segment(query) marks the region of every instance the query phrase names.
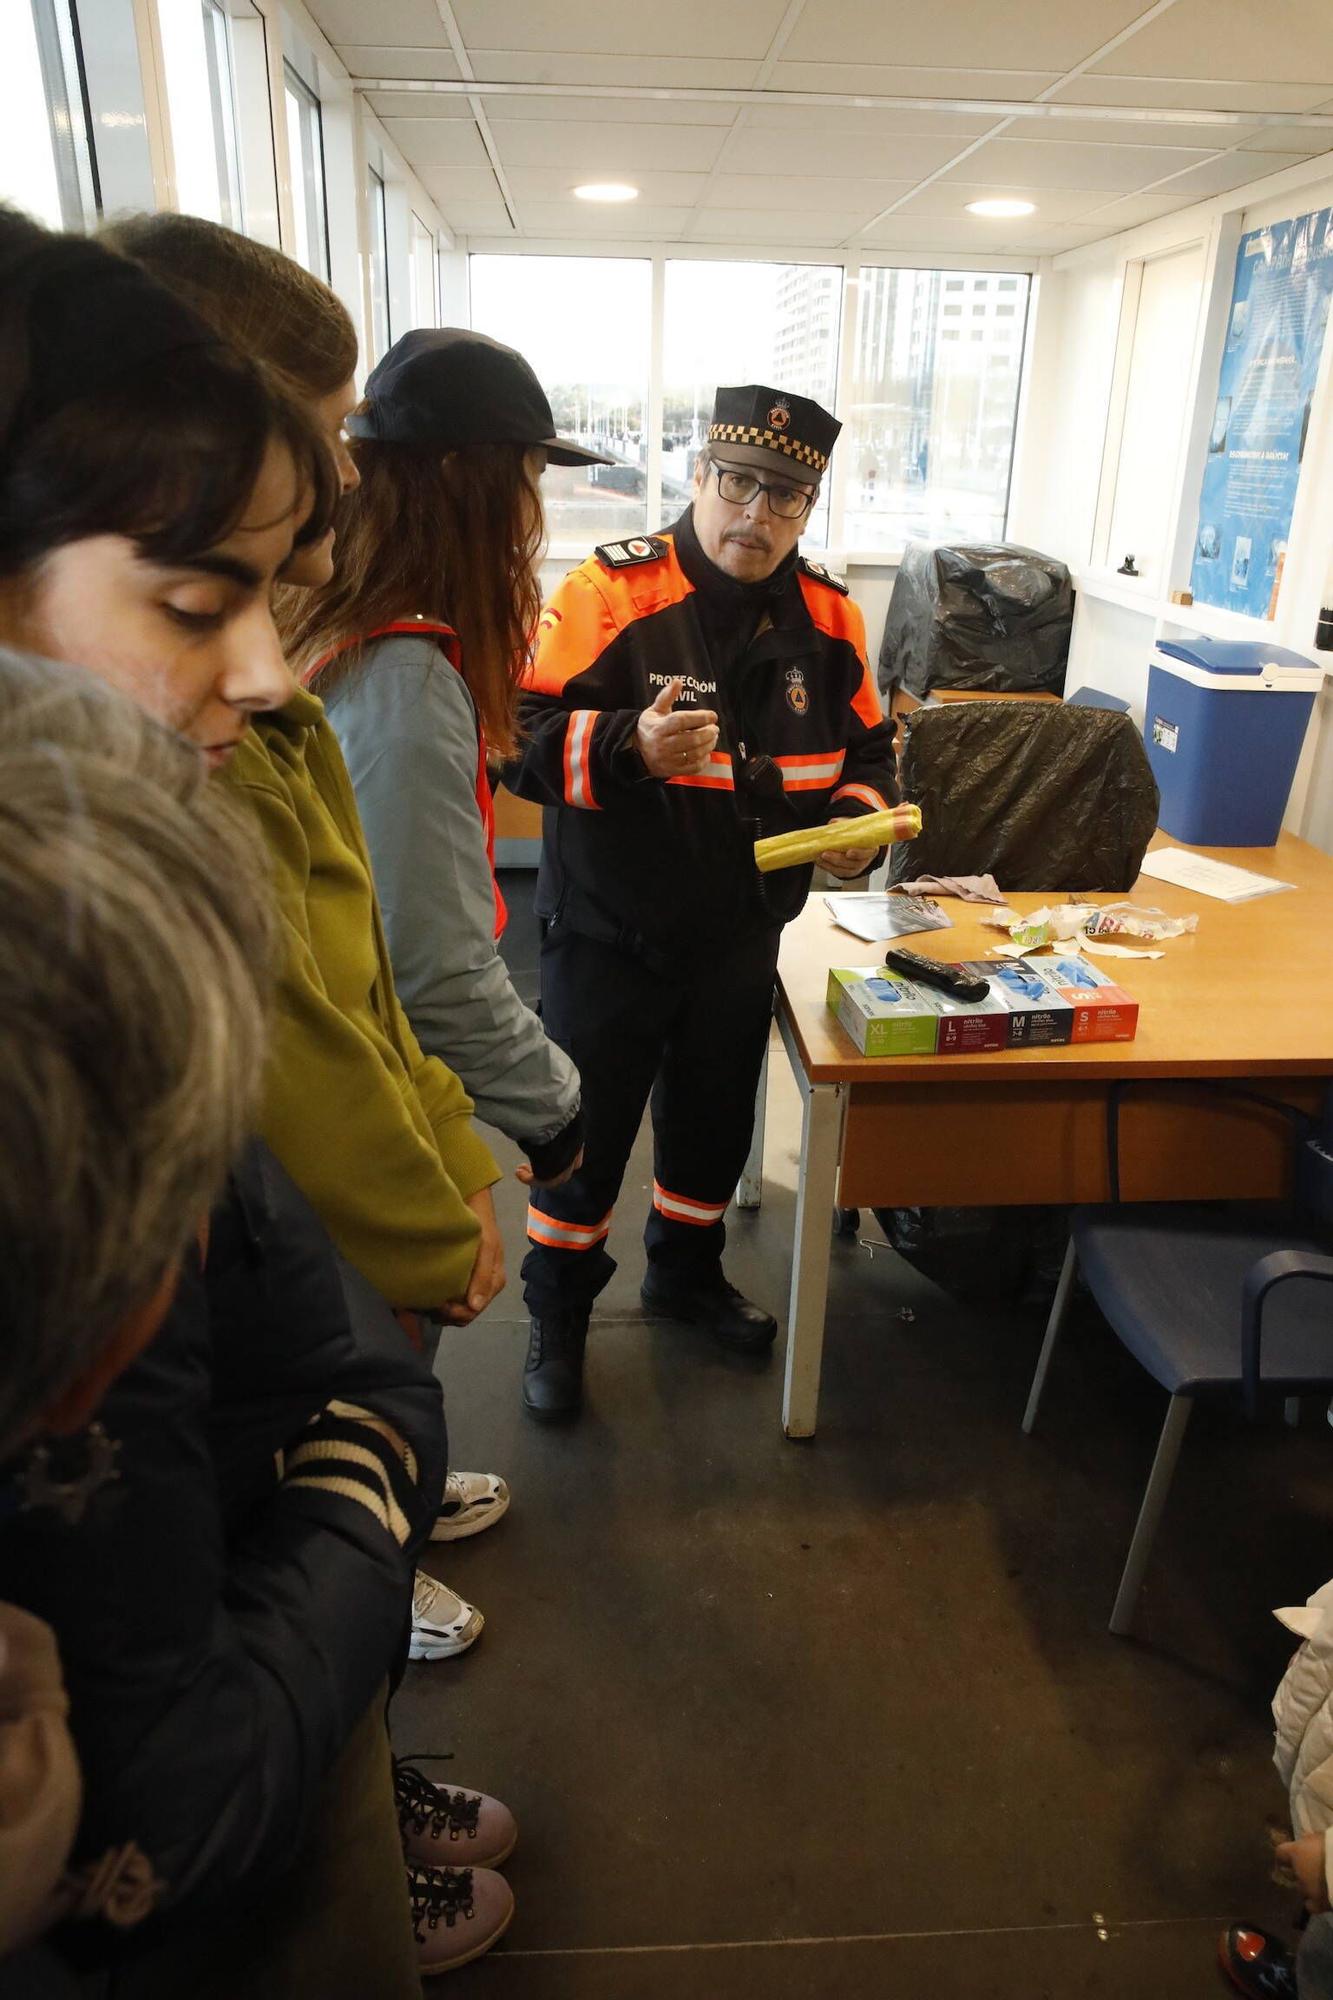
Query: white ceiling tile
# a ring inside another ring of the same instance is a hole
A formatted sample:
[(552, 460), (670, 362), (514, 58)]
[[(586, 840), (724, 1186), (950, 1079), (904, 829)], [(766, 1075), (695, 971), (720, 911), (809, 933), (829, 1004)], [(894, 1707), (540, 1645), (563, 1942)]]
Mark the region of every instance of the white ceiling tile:
[[(637, 210), (655, 203), (664, 206), (690, 206), (696, 201), (706, 183), (703, 173), (660, 172), (636, 173), (635, 184), (640, 188), (640, 199), (635, 204), (623, 204), (622, 212), (627, 212), (631, 206)], [(573, 169), (554, 167), (525, 167), (506, 172), (516, 199), (562, 201), (570, 198), (579, 176)], [(584, 213), (597, 205), (578, 202), (576, 211)]]
[(1234, 145), (1262, 130), (1259, 126), (1176, 123), (1136, 120), (1043, 118), (1016, 120), (1005, 135), (1007, 139), (1025, 139), (1091, 145), (1172, 148), (1209, 152)]
[(386, 46), (406, 45), (448, 47), (448, 39), (435, 0), (376, 0), (372, 9), (368, 9), (364, 0), (308, 0), (308, 11), (328, 40), (335, 44), (357, 44), (367, 39), (368, 13), (373, 15), (374, 39)]
[(475, 122), (471, 105), (465, 95), (399, 91), (366, 93), (366, 100), (374, 112), (383, 119), (448, 120)]
[(888, 63), (780, 60), (769, 80), (773, 88), (875, 96), (1031, 100), (1059, 81), (1065, 71), (982, 68), (974, 70)]
[(873, 109), (774, 102), (748, 106), (745, 115), (746, 131), (781, 131), (807, 140), (811, 133), (835, 133), (867, 140), (910, 137), (964, 141), (989, 129), (995, 122), (994, 115), (890, 109)]
[(1176, 4), (1142, 28), (1094, 68), (1105, 75), (1228, 79), (1282, 83), (1299, 76), (1333, 85), (1333, 36), (1327, 0), (1265, 0), (1263, 5), (1213, 0), (1177, 0)]
[(1074, 247), (1075, 238), (1092, 241), (1098, 232), (1073, 225), (1045, 225), (1037, 230), (1030, 219), (993, 225), (989, 232), (974, 217), (951, 221), (912, 216), (898, 212), (879, 223), (861, 239), (870, 248), (910, 250), (928, 267), (941, 267), (951, 254), (991, 255), (1021, 259), (1047, 254), (1052, 246), (1059, 248)]
[(525, 236), (600, 241), (615, 240), (627, 241), (673, 239), (679, 235), (692, 212), (687, 206), (656, 206), (640, 209), (638, 203), (632, 216), (625, 210), (603, 209), (594, 214), (586, 204), (571, 200), (562, 202), (524, 200), (519, 214)]
[(766, 210), (700, 210), (690, 223), (690, 240), (702, 243), (751, 243), (784, 252), (837, 247), (865, 217), (865, 209), (840, 212), (804, 212), (795, 219)]
[(1191, 204), (1197, 200), (1197, 196), (1171, 192), (1173, 184), (1169, 183), (1164, 187), (1151, 193), (1133, 194), (1109, 201), (1106, 205), (1090, 211), (1086, 218), (1089, 224), (1100, 225), (1104, 233), (1116, 232), (1156, 220)]
[(569, 95), (519, 96), (491, 90), (483, 92), (484, 105), (491, 122), (528, 122), (623, 123), (715, 127), (728, 127), (735, 121), (737, 104), (646, 97), (630, 99), (620, 96), (593, 97)]
[(1289, 154), (1269, 154), (1244, 150), (1222, 155), (1166, 182), (1166, 192), (1188, 194), (1192, 200), (1199, 200), (1228, 191), (1290, 167), (1293, 161)]
[(1170, 80), (1136, 74), (1108, 75), (1085, 73), (1056, 91), (1054, 101), (1093, 105), (1112, 104), (1163, 108), (1301, 112), (1317, 109), (1327, 93), (1326, 86), (1316, 83), (1253, 82), (1237, 79), (1203, 81), (1191, 77)]
[(505, 121), (497, 117), (491, 125), (505, 168), (553, 167), (590, 179), (627, 179), (634, 182), (641, 173), (656, 171), (708, 172), (718, 156), (724, 135), (718, 128), (569, 122)]
[(945, 174), (945, 181), (961, 180), (1009, 192), (1011, 188), (1082, 189), (1099, 188), (1112, 191), (1134, 191), (1181, 167), (1201, 164), (1213, 149), (1202, 147), (1193, 152), (1169, 148), (1065, 144), (1055, 140), (1015, 139), (1007, 136), (987, 143)]
[(418, 175), (427, 190), (437, 202), (447, 219), (453, 202), (485, 201), (499, 197), (498, 185), (492, 170), (468, 169), (454, 170), (426, 167)]
[[(1314, 157), (1326, 152), (1333, 153), (1333, 129), (1323, 129), (1295, 126), (1267, 126), (1260, 129), (1242, 142), (1246, 149), (1291, 155), (1293, 159)], [(1230, 143), (1236, 143), (1234, 134)]]
[[(995, 195), (994, 185), (939, 181), (911, 196), (902, 212), (913, 216), (957, 220), (962, 227), (1001, 234), (1014, 220), (969, 216), (966, 203)], [(1035, 203), (1035, 217), (1022, 219), (1037, 227), (1082, 219), (1090, 210), (1100, 208), (1109, 199), (1106, 189), (1076, 190), (1015, 186), (1006, 188), (1006, 193)]]
[(784, 52), (793, 61), (899, 64), (925, 66), (954, 64), (962, 51), (979, 68), (1046, 67), (1060, 75), (1093, 52), (1143, 11), (1142, 0), (1024, 0), (1021, 6), (999, 7), (991, 0), (950, 0), (948, 7), (867, 6), (864, 0), (809, 0)]
[(449, 50), (430, 47), (398, 47), (338, 44), (337, 53), (352, 77), (382, 79), (460, 80), (462, 74)]
[[(785, 12), (785, 0), (746, 0), (746, 4), (720, 8), (713, 0), (675, 0), (669, 9), (636, 8), (631, 15), (616, 16), (601, 0), (454, 0), (454, 11), (465, 45), (517, 51), (561, 52), (579, 55), (618, 44), (646, 54), (672, 55), (686, 49), (697, 57), (762, 61)], [(359, 0), (336, 0), (336, 4), (355, 8)]]
[(914, 181), (848, 177), (843, 178), (777, 177), (721, 173), (712, 178), (704, 203), (709, 208), (766, 210), (780, 217), (788, 214), (801, 218), (791, 226), (805, 229), (809, 218), (827, 207), (871, 213), (911, 189)]
[(606, 52), (594, 49), (582, 54), (546, 54), (516, 53), (492, 46), (468, 48), (476, 78), (482, 82), (531, 82), (576, 84), (611, 89), (624, 85), (747, 89), (752, 86), (756, 64), (748, 60), (710, 60), (697, 56), (659, 56)]
[(503, 201), (497, 196), (491, 201), (446, 199), (446, 190), (443, 182), (440, 188), (430, 190), (447, 222), (456, 233), (466, 235), (490, 235), (500, 233), (511, 233), (511, 224)]
[(449, 119), (413, 118), (390, 118), (385, 121), (389, 136), (418, 175), (428, 168), (453, 170), (471, 168), (491, 171), (488, 154), (475, 123)]
[(787, 133), (743, 128), (727, 147), (726, 165), (732, 172), (793, 177), (814, 168), (821, 177), (884, 178), (915, 181), (945, 165), (959, 148), (956, 139), (868, 138), (860, 134), (823, 132), (814, 146), (796, 123)]

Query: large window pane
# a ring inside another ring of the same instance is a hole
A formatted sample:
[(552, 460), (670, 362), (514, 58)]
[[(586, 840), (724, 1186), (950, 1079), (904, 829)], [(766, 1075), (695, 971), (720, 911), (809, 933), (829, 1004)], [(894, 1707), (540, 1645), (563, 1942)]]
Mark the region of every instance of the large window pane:
[(327, 282), (330, 275), (321, 112), (319, 99), (288, 62), (285, 69), (285, 101), (296, 230), (295, 257), (311, 272)]
[(549, 468), (542, 485), (551, 538), (592, 545), (646, 529), (647, 409), (651, 303), (651, 266), (643, 259), (475, 255), (469, 260), (473, 327), (518, 349), (534, 368), (550, 400), (558, 432), (604, 453), (615, 462), (604, 468)]
[(845, 494), (847, 547), (866, 551), (900, 549), (907, 539), (1003, 539), (1029, 284), (1023, 276), (862, 268), (850, 403), (839, 451)]
[[(706, 434), (717, 386), (756, 383), (811, 398), (833, 411), (837, 376), (842, 274), (841, 267), (671, 259), (666, 268), (664, 347), (663, 512), (673, 519), (688, 501), (695, 455)], [(827, 542), (828, 480), (801, 538), (807, 546), (823, 546)]]
[(10, 0), (0, 7), (0, 199), (11, 201), (53, 228), (90, 228), (97, 220), (97, 193), (79, 67), (75, 22), (68, 0)]
[(367, 200), (367, 220), (369, 235), (369, 265), (371, 296), (372, 328), (376, 361), (384, 356), (392, 342), (388, 296), (387, 209), (384, 181), (374, 167), (368, 167)]

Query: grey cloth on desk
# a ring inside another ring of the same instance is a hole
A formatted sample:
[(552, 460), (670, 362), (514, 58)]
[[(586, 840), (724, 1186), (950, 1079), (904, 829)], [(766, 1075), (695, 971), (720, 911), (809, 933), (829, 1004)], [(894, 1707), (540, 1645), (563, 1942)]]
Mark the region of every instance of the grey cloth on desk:
[(518, 998), (495, 942), (492, 877), (475, 796), (478, 749), (477, 713), (465, 683), (431, 637), (408, 634), (375, 640), (324, 697), (329, 721), (339, 739), (356, 794), (383, 914), (397, 992), (423, 1050), (449, 1064), (474, 1100), (477, 1116), (521, 1144), (540, 1144), (562, 1133), (579, 1107), (580, 1087), (576, 1067), (545, 1035), (538, 1017)]
[(1006, 900), (992, 876), (983, 875), (942, 876), (925, 875), (912, 880), (891, 885), (896, 892), (919, 896), (942, 896), (953, 897), (967, 902), (1001, 904)]

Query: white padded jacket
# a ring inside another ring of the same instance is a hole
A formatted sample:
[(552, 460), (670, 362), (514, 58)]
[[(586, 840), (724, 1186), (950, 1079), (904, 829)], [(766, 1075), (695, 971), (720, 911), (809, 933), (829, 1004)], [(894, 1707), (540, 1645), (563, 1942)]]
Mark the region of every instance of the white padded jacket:
[(1323, 1833), (1325, 1840), (1325, 1873), (1331, 1901), (1333, 1897), (1333, 1580), (1314, 1593), (1305, 1606), (1279, 1609), (1275, 1616), (1302, 1640), (1274, 1697), (1273, 1712), (1276, 1730), (1275, 1765), (1289, 1789), (1293, 1827), (1296, 1834)]

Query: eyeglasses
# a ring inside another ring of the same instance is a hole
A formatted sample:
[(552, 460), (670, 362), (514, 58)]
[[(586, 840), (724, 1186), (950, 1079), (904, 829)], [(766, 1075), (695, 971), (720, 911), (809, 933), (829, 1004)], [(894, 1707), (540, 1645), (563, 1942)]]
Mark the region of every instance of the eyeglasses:
[(786, 484), (769, 484), (750, 472), (727, 467), (713, 460), (712, 468), (716, 476), (720, 497), (730, 504), (744, 506), (753, 501), (760, 492), (764, 494), (769, 512), (780, 519), (799, 520), (807, 514), (818, 495), (814, 492)]

